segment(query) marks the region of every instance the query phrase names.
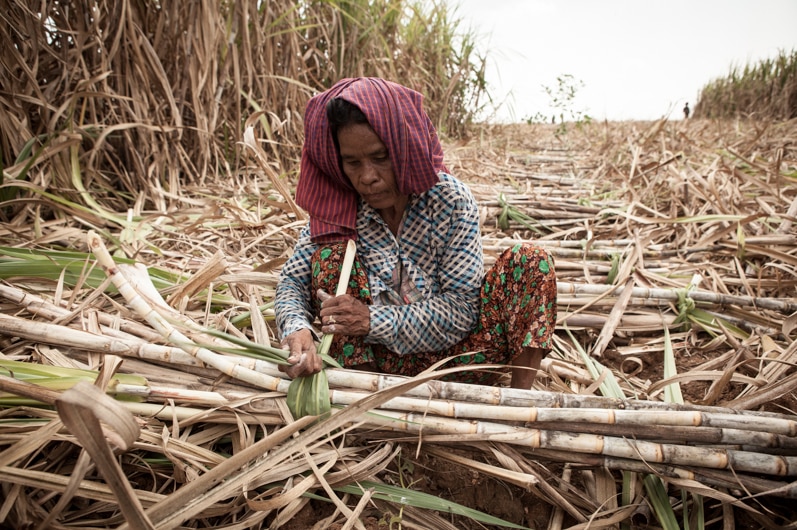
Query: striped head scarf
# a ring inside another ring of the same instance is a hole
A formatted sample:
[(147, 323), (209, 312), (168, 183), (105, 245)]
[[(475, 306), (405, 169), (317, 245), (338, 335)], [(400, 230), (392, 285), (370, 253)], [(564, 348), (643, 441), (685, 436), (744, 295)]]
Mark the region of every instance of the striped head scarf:
[(378, 136), (387, 147), (399, 191), (406, 195), (422, 193), (432, 188), (439, 181), (438, 172), (445, 171), (442, 148), (433, 125), (422, 107), (423, 96), (415, 91), (395, 83), (378, 78), (349, 78), (341, 80), (328, 90), (311, 98), (307, 105), (304, 122), (305, 136), (295, 202), (310, 214), (311, 241), (319, 243), (356, 239), (356, 213), (359, 196), (340, 168), (338, 153), (331, 135), (326, 113), (326, 105), (330, 99), (339, 97), (359, 107)]

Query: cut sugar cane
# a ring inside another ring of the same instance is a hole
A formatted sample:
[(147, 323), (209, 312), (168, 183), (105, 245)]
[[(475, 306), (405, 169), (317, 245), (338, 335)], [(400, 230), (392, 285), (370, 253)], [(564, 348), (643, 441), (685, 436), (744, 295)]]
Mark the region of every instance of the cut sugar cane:
[[(341, 270), (340, 278), (336, 289), (335, 296), (341, 296), (346, 292), (352, 269), (356, 252), (356, 245), (353, 240), (349, 240), (347, 245)], [(331, 345), (333, 334), (329, 333), (323, 336), (318, 351), (319, 354), (327, 354)]]

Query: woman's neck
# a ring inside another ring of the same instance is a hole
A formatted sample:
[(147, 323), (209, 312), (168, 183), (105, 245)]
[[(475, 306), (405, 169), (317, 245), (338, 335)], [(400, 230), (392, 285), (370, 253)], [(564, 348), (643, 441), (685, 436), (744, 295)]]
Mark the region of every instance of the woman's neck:
[(408, 201), (408, 196), (402, 196), (402, 199), (390, 207), (378, 210), (379, 214), (388, 226), (392, 233), (397, 236), (400, 229)]

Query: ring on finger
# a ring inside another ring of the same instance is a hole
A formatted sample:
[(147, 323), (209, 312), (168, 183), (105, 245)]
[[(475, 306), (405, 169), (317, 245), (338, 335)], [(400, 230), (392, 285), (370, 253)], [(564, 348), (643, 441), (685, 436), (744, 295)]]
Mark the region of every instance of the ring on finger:
[(332, 325), (336, 323), (336, 320), (334, 316), (335, 315), (331, 316), (330, 316), (328, 320), (328, 324)]

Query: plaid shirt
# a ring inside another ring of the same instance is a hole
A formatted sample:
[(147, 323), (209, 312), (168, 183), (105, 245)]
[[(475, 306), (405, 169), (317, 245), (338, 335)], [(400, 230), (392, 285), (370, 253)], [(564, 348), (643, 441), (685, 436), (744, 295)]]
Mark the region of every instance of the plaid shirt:
[[(418, 353), (442, 350), (457, 343), (471, 332), (478, 319), (479, 295), (484, 272), (478, 208), (469, 188), (452, 176), (441, 172), (439, 183), (427, 192), (410, 197), (399, 237), (395, 237), (376, 210), (360, 201), (357, 216), (357, 257), (367, 271), (374, 305), (370, 306), (370, 330), (365, 342), (382, 344), (398, 354)], [(279, 331), (282, 338), (302, 328), (312, 329), (310, 303), (311, 269), (310, 259), (318, 246), (310, 241), (309, 229), (306, 225), (301, 234), (293, 255), (283, 267), (276, 293), (275, 311)], [(387, 305), (380, 303), (381, 295), (394, 289), (394, 275), (400, 259), (405, 273), (420, 294), (420, 300), (404, 305)]]

